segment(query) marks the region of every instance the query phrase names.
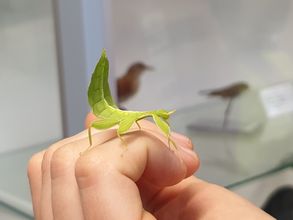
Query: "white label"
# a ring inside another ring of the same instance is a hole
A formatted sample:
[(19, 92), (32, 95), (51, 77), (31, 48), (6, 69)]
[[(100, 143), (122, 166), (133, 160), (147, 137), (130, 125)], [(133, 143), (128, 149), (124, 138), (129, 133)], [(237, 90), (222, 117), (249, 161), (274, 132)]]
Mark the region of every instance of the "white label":
[(262, 90), (260, 93), (261, 99), (267, 113), (268, 117), (274, 117), (278, 116), (282, 114), (288, 113), (293, 111), (293, 84), (288, 82), (289, 83), (284, 83), (272, 86)]

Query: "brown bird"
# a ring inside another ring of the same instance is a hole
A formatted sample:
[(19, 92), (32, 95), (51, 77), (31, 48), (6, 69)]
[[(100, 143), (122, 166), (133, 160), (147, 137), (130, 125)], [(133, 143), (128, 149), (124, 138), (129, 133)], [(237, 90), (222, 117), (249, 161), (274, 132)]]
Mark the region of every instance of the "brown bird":
[(227, 98), (231, 99), (236, 97), (245, 91), (249, 88), (248, 84), (244, 82), (238, 82), (225, 87), (211, 90), (207, 90), (201, 91), (198, 93), (203, 94), (210, 96), (215, 96), (227, 99)]
[(147, 70), (153, 70), (153, 67), (147, 65), (141, 62), (136, 62), (130, 66), (124, 75), (117, 80), (117, 93), (118, 101), (119, 103), (123, 102), (127, 100), (131, 97), (136, 94), (139, 88), (140, 84), (140, 77), (143, 72)]
[(249, 89), (249, 85), (245, 82), (237, 82), (225, 87), (211, 90), (207, 90), (201, 91), (198, 93), (210, 96), (220, 97), (224, 99), (228, 99), (228, 104), (225, 110), (224, 116), (223, 127), (224, 128), (226, 127), (229, 113), (230, 113), (232, 102), (233, 100), (245, 91)]

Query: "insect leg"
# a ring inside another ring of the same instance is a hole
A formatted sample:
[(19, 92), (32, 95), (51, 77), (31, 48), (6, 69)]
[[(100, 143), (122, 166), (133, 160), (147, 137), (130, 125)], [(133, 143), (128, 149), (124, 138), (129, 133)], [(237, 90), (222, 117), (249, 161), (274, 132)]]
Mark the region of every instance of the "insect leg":
[(138, 122), (139, 121), (135, 121), (135, 122), (138, 127), (140, 131), (141, 129), (141, 127)]
[[(173, 145), (171, 146), (175, 147), (173, 148), (177, 150), (177, 148), (176, 143), (171, 139), (171, 135), (169, 130), (169, 133), (167, 137), (168, 137), (168, 145), (170, 148), (171, 144)], [(169, 122), (166, 120), (162, 119), (166, 124), (168, 124), (169, 127)]]
[(126, 144), (126, 143), (121, 137), (121, 135), (127, 132), (133, 124), (135, 121), (135, 119), (131, 118), (126, 118), (122, 120), (121, 120), (119, 124), (119, 127), (117, 131), (117, 134), (120, 139), (124, 144), (125, 146)]
[(117, 135), (124, 146), (128, 146), (127, 145), (125, 141), (121, 136), (121, 135), (118, 131), (117, 129)]
[(93, 127), (99, 130), (106, 129), (110, 128), (119, 123), (119, 121), (112, 119), (98, 119), (94, 121), (93, 121), (88, 129), (88, 134), (90, 146), (84, 151), (86, 151), (90, 150), (93, 145), (92, 144), (92, 140), (91, 127)]
[(91, 126), (89, 126), (88, 131), (89, 145), (90, 143), (89, 147), (85, 150), (86, 151), (80, 152), (80, 156), (85, 152), (91, 149), (92, 147), (92, 139), (91, 130)]
[(90, 146), (92, 146), (92, 141), (91, 130), (91, 126), (89, 126), (88, 130), (88, 134)]
[(168, 139), (168, 145), (170, 149), (171, 145), (171, 143), (176, 150), (177, 148), (175, 143), (170, 137), (170, 129), (168, 124), (167, 121), (166, 121), (155, 114), (152, 115), (152, 116), (156, 125), (158, 126), (167, 137)]
[[(176, 146), (176, 143), (170, 138), (170, 134), (168, 138), (168, 145), (170, 148), (171, 144), (172, 144), (173, 147), (174, 147), (174, 149), (176, 149), (177, 150), (177, 146)], [(172, 143), (170, 144), (170, 143)]]

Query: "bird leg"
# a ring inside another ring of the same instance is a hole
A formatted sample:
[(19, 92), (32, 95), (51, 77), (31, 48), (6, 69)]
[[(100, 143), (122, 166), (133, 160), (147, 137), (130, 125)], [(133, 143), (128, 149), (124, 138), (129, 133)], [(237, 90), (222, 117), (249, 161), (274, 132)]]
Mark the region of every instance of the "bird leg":
[(234, 98), (232, 97), (230, 98), (229, 98), (227, 106), (224, 113), (223, 128), (223, 129), (227, 128), (229, 114), (230, 114), (232, 103)]

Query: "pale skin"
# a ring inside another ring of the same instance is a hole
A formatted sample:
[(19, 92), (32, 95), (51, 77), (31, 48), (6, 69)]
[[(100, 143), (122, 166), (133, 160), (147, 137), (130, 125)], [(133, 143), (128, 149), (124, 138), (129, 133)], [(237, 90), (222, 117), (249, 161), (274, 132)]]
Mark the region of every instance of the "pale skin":
[[(191, 150), (192, 144), (189, 139), (179, 134), (172, 133), (172, 137), (178, 147), (176, 153), (170, 150), (165, 137), (155, 125), (146, 121), (141, 121), (142, 130), (131, 131), (123, 137), (127, 142), (128, 148), (123, 157), (120, 156), (124, 149), (114, 129), (99, 132), (95, 130), (93, 134), (93, 148), (80, 156), (80, 152), (84, 151), (88, 146), (88, 138), (86, 130), (72, 137), (59, 141), (45, 150), (34, 155), (29, 162), (28, 173), (32, 195), (35, 219), (40, 220), (63, 219), (82, 220), (80, 219), (98, 220), (151, 220), (155, 219), (164, 220), (201, 220), (205, 219), (218, 220), (236, 220), (246, 219), (271, 220), (271, 217), (247, 201), (222, 187), (205, 182), (191, 175), (200, 167), (198, 157)], [(87, 119), (87, 126), (93, 121), (94, 115), (89, 115)]]

